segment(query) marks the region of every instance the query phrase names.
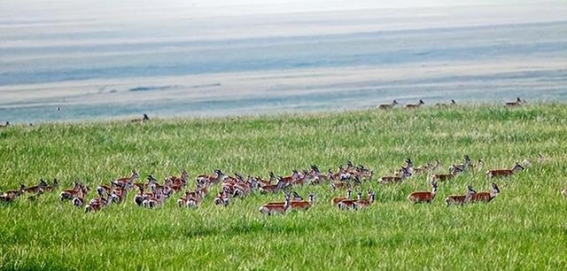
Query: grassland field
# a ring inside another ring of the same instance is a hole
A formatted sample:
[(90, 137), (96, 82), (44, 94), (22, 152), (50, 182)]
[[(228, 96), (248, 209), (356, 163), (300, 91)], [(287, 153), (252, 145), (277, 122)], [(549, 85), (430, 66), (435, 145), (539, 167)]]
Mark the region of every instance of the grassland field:
[[(33, 126), (13, 125), (0, 131), (0, 191), (15, 189), (21, 184), (36, 185), (40, 178), (61, 180), (59, 191), (42, 195), (33, 202), (22, 196), (13, 202), (0, 204), (0, 270), (401, 270), (567, 270), (567, 200), (560, 193), (567, 185), (565, 174), (567, 158), (567, 105), (559, 103), (541, 103), (512, 108), (491, 104), (445, 108), (424, 107), (417, 110), (366, 110), (345, 112), (195, 119), (154, 119), (141, 125), (123, 121), (66, 123), (38, 123)], [(137, 169), (143, 180), (149, 173), (161, 180), (186, 168), (192, 180), (199, 174), (210, 174), (217, 168), (230, 175), (236, 172), (267, 177), (269, 170), (284, 177), (294, 169), (307, 169), (311, 164), (334, 171), (348, 160), (374, 170), (375, 181), (363, 182), (360, 189), (373, 188), (376, 192), (376, 202), (368, 208), (356, 211), (341, 211), (330, 205), (330, 199), (345, 192), (331, 190), (328, 184), (293, 188), (302, 196), (314, 191), (317, 200), (311, 209), (267, 217), (257, 210), (265, 202), (284, 199), (282, 194), (261, 195), (257, 192), (243, 199), (233, 199), (228, 207), (215, 206), (212, 201), (220, 186), (215, 186), (198, 209), (178, 208), (175, 201), (182, 193), (172, 196), (161, 209), (142, 209), (133, 203), (131, 191), (126, 202), (92, 214), (59, 199), (58, 193), (78, 179), (92, 187), (129, 174), (131, 169)], [(438, 159), (443, 163), (440, 173), (446, 173), (449, 165), (460, 162), (466, 153), (474, 160), (481, 158), (485, 163), (482, 171), (465, 173), (450, 181), (442, 183), (432, 204), (412, 204), (405, 198), (413, 191), (430, 191), (426, 174), (413, 176), (398, 185), (379, 185), (376, 180), (403, 165), (406, 158), (411, 157), (417, 166)], [(506, 179), (496, 179), (502, 192), (490, 203), (446, 207), (444, 198), (453, 194), (463, 194), (468, 183), (478, 190), (489, 190), (491, 181), (483, 173), (490, 168), (508, 168), (525, 159), (532, 161), (530, 166)], [(546, 159), (537, 161), (539, 153)]]

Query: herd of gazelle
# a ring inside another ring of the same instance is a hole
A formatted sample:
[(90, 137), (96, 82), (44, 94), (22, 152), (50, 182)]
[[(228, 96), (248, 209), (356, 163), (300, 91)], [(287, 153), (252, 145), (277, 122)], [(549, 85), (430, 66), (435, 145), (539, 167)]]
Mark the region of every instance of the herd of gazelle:
[[(505, 102), (505, 106), (508, 107), (516, 107), (521, 105), (526, 102), (519, 97), (514, 101), (511, 101)], [(379, 109), (391, 109), (395, 107), (395, 106), (399, 104), (397, 100), (393, 100), (393, 102), (392, 103), (384, 104), (380, 104), (376, 107)], [(415, 104), (409, 103), (404, 105), (403, 107), (406, 108), (411, 109), (415, 109), (420, 107), (426, 103), (424, 101), (420, 99), (417, 104), (416, 102)], [(435, 107), (442, 107), (455, 106), (457, 102), (453, 99), (448, 103), (437, 103), (436, 102)]]
[[(203, 201), (213, 186), (220, 186), (213, 200), (215, 205), (228, 206), (231, 198), (240, 197), (242, 198), (255, 191), (261, 194), (284, 193), (284, 201), (268, 202), (259, 208), (260, 213), (268, 215), (287, 212), (289, 210), (307, 210), (315, 203), (315, 195), (310, 193), (306, 201), (292, 189), (295, 186), (328, 184), (332, 191), (346, 191), (346, 197), (338, 196), (331, 199), (331, 204), (341, 210), (350, 209), (357, 210), (371, 205), (377, 200), (374, 190), (368, 190), (365, 197), (358, 187), (362, 181), (373, 181), (373, 171), (361, 165), (355, 166), (348, 160), (346, 166), (341, 165), (335, 173), (330, 168), (327, 173), (323, 173), (313, 164), (310, 170), (293, 170), (291, 175), (283, 177), (270, 172), (269, 177), (265, 179), (251, 176), (245, 178), (236, 173), (232, 176), (226, 175), (220, 170), (214, 170), (212, 175), (203, 174), (195, 178), (196, 190), (188, 190), (189, 175), (184, 169), (179, 176), (167, 176), (161, 183), (151, 175), (146, 176), (147, 182), (136, 182), (141, 176), (133, 169), (130, 176), (115, 179), (106, 184), (99, 184), (96, 188), (96, 195), (87, 202), (86, 198), (91, 188), (77, 181), (72, 187), (62, 190), (59, 194), (61, 201), (71, 201), (76, 207), (85, 207), (85, 212), (98, 211), (112, 203), (117, 204), (124, 203), (129, 190), (138, 189), (133, 199), (137, 206), (148, 208), (158, 208), (173, 195), (184, 190), (183, 195), (177, 199), (177, 206), (182, 207), (197, 208)], [(443, 165), (438, 161), (415, 167), (411, 159), (406, 159), (405, 164), (393, 172), (392, 176), (383, 176), (377, 179), (377, 183), (384, 185), (400, 183), (414, 175), (427, 173), (432, 191), (416, 191), (409, 194), (406, 199), (414, 203), (432, 203), (437, 193), (438, 183), (447, 181), (464, 172), (478, 172), (484, 164), (480, 158), (474, 165), (469, 156), (465, 154), (463, 163), (451, 164), (448, 175), (433, 173)], [(496, 183), (492, 183), (491, 191), (477, 192), (469, 184), (464, 195), (451, 195), (444, 200), (447, 205), (481, 202), (489, 202), (501, 192)], [(56, 191), (59, 183), (55, 178), (51, 185), (42, 179), (38, 185), (27, 187), (22, 183), (19, 189), (11, 190), (0, 194), (0, 202), (11, 202), (25, 193), (32, 194), (28, 199), (33, 199), (46, 192)], [(511, 169), (493, 169), (486, 171), (486, 178), (495, 178), (508, 177), (525, 168), (517, 162)], [(352, 197), (353, 189), (357, 189), (356, 198)], [(561, 192), (567, 198), (567, 188)]]

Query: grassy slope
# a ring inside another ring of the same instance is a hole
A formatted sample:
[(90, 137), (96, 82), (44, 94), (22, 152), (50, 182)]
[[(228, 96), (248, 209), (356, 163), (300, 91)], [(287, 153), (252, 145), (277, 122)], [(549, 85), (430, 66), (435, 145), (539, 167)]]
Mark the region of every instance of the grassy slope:
[(34, 184), (41, 178), (60, 178), (63, 189), (79, 178), (92, 186), (128, 174), (130, 169), (137, 168), (142, 176), (152, 174), (160, 179), (186, 168), (192, 177), (219, 168), (228, 173), (236, 172), (265, 176), (271, 170), (280, 175), (288, 175), (292, 169), (317, 164), (323, 169), (336, 168), (348, 159), (371, 168), (380, 177), (401, 165), (407, 156), (419, 164), (438, 159), (444, 163), (443, 171), (467, 154), (474, 159), (483, 158), (486, 168), (510, 167), (514, 162), (544, 154), (549, 158), (506, 180), (499, 180), (502, 192), (492, 203), (446, 208), (442, 199), (451, 194), (463, 193), (466, 184), (473, 184), (477, 190), (487, 190), (490, 183), (482, 174), (468, 174), (441, 185), (436, 200), (430, 205), (411, 205), (405, 198), (413, 190), (429, 190), (425, 176), (415, 176), (398, 186), (383, 186), (366, 182), (363, 187), (373, 187), (377, 192), (377, 202), (371, 208), (355, 212), (341, 212), (330, 206), (329, 200), (341, 192), (333, 192), (326, 186), (297, 188), (301, 195), (314, 190), (318, 201), (311, 210), (273, 217), (262, 217), (258, 211), (260, 204), (275, 199), (283, 199), (281, 195), (253, 195), (243, 200), (234, 200), (229, 208), (212, 206), (212, 194), (198, 210), (177, 209), (173, 197), (161, 210), (146, 210), (135, 207), (131, 200), (98, 213), (85, 214), (67, 202), (60, 203), (56, 194), (46, 195), (34, 203), (22, 198), (12, 204), (0, 206), (0, 269), (149, 269), (189, 270), (193, 269), (250, 270), (358, 269), (515, 270), (519, 269), (558, 270), (566, 268), (567, 223), (564, 212), (567, 201), (558, 194), (565, 184), (564, 174), (567, 146), (567, 105), (547, 104), (514, 109), (487, 106), (446, 109), (423, 108), (419, 110), (365, 111), (301, 116), (297, 115), (198, 120), (157, 120), (140, 126), (121, 123), (43, 124), (32, 127), (14, 127), (0, 131), (0, 190), (16, 188), (19, 183)]

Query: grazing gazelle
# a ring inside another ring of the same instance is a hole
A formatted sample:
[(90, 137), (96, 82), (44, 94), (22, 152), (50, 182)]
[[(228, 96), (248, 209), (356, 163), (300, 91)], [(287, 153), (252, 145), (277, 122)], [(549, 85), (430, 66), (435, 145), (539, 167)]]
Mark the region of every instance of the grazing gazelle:
[(487, 178), (504, 177), (508, 177), (515, 173), (515, 172), (520, 171), (524, 169), (523, 165), (522, 167), (517, 161), (515, 165), (512, 169), (498, 169), (488, 170), (486, 173)]
[(513, 107), (520, 106), (523, 102), (521, 98), (519, 97), (517, 97), (516, 101), (512, 101), (508, 102), (505, 103), (505, 106), (509, 107)]
[(419, 103), (415, 104), (407, 104), (403, 107), (407, 108), (416, 109), (414, 108), (419, 108), (420, 106), (426, 104), (422, 101), (424, 100), (422, 100), (420, 98)]
[(422, 191), (412, 192), (407, 198), (408, 200), (414, 203), (421, 203), (425, 202), (426, 203), (430, 203), (434, 199), (437, 192), (437, 182), (433, 181), (431, 182), (432, 190), (433, 191), (429, 192)]
[(7, 120), (5, 125), (0, 124), (0, 129), (3, 128), (5, 128), (9, 126), (10, 124)]
[(378, 107), (378, 109), (390, 109), (394, 107), (394, 106), (398, 104), (399, 103), (395, 100), (393, 100), (393, 102), (389, 104), (380, 104)]
[(448, 207), (452, 204), (459, 205), (463, 205), (466, 203), (470, 202), (473, 196), (476, 192), (471, 185), (467, 185), (467, 190), (465, 195), (452, 195), (446, 198), (445, 201)]
[(39, 193), (40, 191), (43, 192), (43, 189), (49, 185), (44, 181), (46, 180), (40, 179), (40, 183), (38, 185), (29, 187), (27, 187), (23, 190), (27, 193)]
[(500, 192), (500, 191), (496, 183), (492, 183), (492, 190), (490, 191), (485, 191), (477, 193), (475, 193), (472, 197), (472, 202), (489, 202), (493, 200)]
[(134, 119), (131, 120), (132, 123), (142, 123), (150, 120), (147, 114), (144, 113), (142, 118), (138, 118)]
[(260, 213), (267, 215), (270, 215), (278, 213), (285, 213), (290, 207), (291, 198), (288, 193), (285, 196), (285, 200), (282, 204), (282, 202), (270, 202), (265, 204), (259, 208)]

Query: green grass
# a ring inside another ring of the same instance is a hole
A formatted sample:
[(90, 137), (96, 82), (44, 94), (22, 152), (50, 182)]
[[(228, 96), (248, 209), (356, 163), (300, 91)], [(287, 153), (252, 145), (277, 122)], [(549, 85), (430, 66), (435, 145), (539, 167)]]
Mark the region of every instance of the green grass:
[[(244, 199), (234, 199), (228, 208), (213, 206), (211, 193), (198, 210), (176, 208), (177, 195), (168, 200), (162, 209), (150, 210), (134, 206), (131, 192), (126, 203), (109, 207), (97, 213), (86, 213), (68, 202), (60, 202), (57, 193), (43, 195), (36, 201), (28, 201), (26, 195), (9, 204), (0, 204), (0, 270), (335, 270), (416, 270), (566, 270), (567, 222), (565, 212), (567, 201), (559, 193), (567, 184), (564, 165), (567, 160), (567, 104), (533, 104), (525, 107), (511, 109), (487, 105), (446, 109), (424, 108), (418, 110), (364, 111), (256, 117), (236, 117), (213, 119), (157, 119), (142, 125), (134, 125), (127, 122), (91, 122), (67, 124), (38, 124), (32, 127), (14, 126), (0, 131), (0, 191), (17, 188), (19, 184), (34, 185), (41, 178), (62, 180), (60, 190), (70, 186), (74, 180), (80, 180), (94, 187), (137, 169), (143, 178), (151, 173), (159, 179), (186, 169), (192, 178), (218, 168), (231, 175), (235, 172), (266, 176), (270, 170), (279, 175), (289, 175), (292, 169), (303, 169), (314, 163), (323, 170), (336, 169), (348, 159), (373, 169), (377, 177), (391, 173), (411, 157), (417, 166), (438, 159), (444, 164), (440, 172), (446, 172), (449, 165), (461, 161), (464, 154), (485, 161), (484, 171), (489, 168), (507, 168), (528, 157), (533, 165), (507, 179), (497, 180), (502, 192), (492, 203), (445, 207), (444, 198), (452, 194), (463, 194), (467, 183), (479, 190), (487, 190), (491, 182), (481, 173), (467, 173), (441, 185), (433, 203), (413, 205), (405, 199), (414, 190), (430, 190), (425, 175), (415, 175), (400, 185), (384, 186), (371, 181), (363, 183), (363, 189), (371, 187), (377, 192), (377, 202), (368, 209), (357, 211), (339, 211), (329, 203), (331, 198), (345, 192), (332, 192), (328, 185), (297, 187), (302, 196), (313, 190), (317, 201), (311, 210), (270, 217), (263, 217), (257, 210), (265, 202), (283, 199), (282, 195), (252, 195)], [(539, 153), (547, 158), (542, 164), (536, 161)]]

